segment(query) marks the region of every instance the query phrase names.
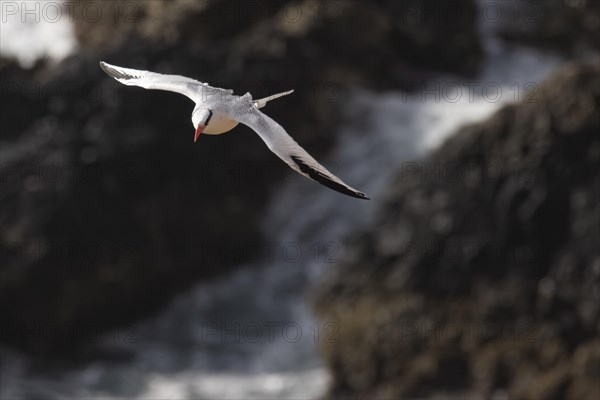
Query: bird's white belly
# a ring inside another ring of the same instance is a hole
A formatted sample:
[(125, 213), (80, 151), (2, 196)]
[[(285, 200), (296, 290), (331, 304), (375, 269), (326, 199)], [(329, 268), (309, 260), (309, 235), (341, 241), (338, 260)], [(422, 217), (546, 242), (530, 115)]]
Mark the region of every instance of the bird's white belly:
[(229, 131), (239, 124), (239, 122), (228, 118), (222, 114), (214, 113), (210, 119), (206, 127), (202, 133), (212, 135), (218, 135)]

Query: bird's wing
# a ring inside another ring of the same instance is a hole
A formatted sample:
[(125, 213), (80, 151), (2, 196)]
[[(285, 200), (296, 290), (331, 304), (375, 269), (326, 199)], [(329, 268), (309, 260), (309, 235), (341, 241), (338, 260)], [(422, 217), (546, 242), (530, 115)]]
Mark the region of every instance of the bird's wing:
[(236, 119), (240, 122), (254, 130), (262, 139), (273, 153), (274, 153), (294, 170), (301, 174), (343, 194), (362, 199), (369, 199), (365, 194), (349, 186), (322, 166), (316, 160), (294, 141), (278, 123), (253, 107), (236, 113)]
[(231, 95), (233, 91), (214, 87), (190, 78), (178, 75), (171, 75), (156, 73), (148, 71), (119, 67), (101, 61), (100, 66), (107, 74), (121, 83), (131, 86), (138, 86), (147, 89), (154, 89), (174, 92), (182, 94), (198, 103), (206, 102), (207, 97), (216, 94)]

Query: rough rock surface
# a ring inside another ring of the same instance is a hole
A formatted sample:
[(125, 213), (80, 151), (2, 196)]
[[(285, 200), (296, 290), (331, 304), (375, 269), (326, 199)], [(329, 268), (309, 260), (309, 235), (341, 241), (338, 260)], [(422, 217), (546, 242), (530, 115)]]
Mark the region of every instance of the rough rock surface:
[[(507, 40), (520, 43), (527, 43), (573, 55), (584, 54), (592, 49), (596, 51), (600, 50), (600, 43), (597, 39), (600, 28), (600, 2), (593, 0), (547, 0), (536, 2), (490, 2), (489, 17), (494, 20), (498, 20), (500, 35)], [(500, 15), (496, 14), (501, 9)]]
[(316, 294), (315, 308), (322, 319), (338, 324), (337, 341), (323, 345), (323, 355), (334, 377), (328, 398), (371, 399), (450, 397), (541, 399), (599, 399), (600, 343), (599, 339), (600, 294), (600, 72), (597, 65), (571, 64), (547, 80), (530, 102), (506, 106), (487, 121), (462, 129), (416, 168), (399, 171), (371, 229), (356, 234), (349, 245), (350, 254)]
[[(482, 54), (474, 22), (448, 25), (407, 13), (400, 2), (267, 2), (267, 10), (256, 16), (256, 2), (92, 2), (94, 7), (104, 7), (99, 21), (75, 20), (81, 50), (53, 69), (42, 62), (31, 70), (22, 70), (11, 60), (0, 61), (2, 108), (0, 118), (2, 175), (0, 229), (2, 260), (0, 267), (0, 311), (3, 321), (0, 341), (31, 351), (63, 351), (110, 327), (131, 322), (158, 309), (171, 297), (201, 279), (207, 279), (251, 258), (251, 251), (260, 240), (259, 221), (273, 183), (292, 172), (263, 146), (261, 140), (244, 127), (221, 137), (202, 136), (198, 144), (192, 144), (191, 103), (182, 96), (122, 86), (107, 77), (98, 67), (99, 59), (120, 65), (192, 76), (243, 93), (249, 90), (256, 97), (295, 87), (294, 95), (268, 105), (267, 112), (279, 121), (310, 152), (321, 158), (334, 142), (333, 130), (346, 87), (360, 86), (402, 88), (407, 79), (424, 79), (423, 69), (438, 69), (469, 75), (475, 71)], [(475, 5), (465, 1), (456, 9), (471, 15)], [(411, 25), (395, 23), (409, 14)], [(226, 237), (235, 247), (220, 246)], [(300, 18), (292, 11), (302, 8)]]

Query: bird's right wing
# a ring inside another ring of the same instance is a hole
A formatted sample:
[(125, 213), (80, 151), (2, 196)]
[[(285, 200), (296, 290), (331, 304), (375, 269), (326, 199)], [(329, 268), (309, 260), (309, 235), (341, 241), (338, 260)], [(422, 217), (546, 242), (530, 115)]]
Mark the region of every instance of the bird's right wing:
[(115, 66), (101, 61), (100, 66), (107, 74), (123, 84), (131, 86), (138, 86), (147, 89), (154, 89), (174, 92), (182, 94), (199, 104), (205, 101), (208, 96), (216, 94), (231, 95), (233, 91), (213, 87), (188, 77), (176, 75), (161, 74), (143, 70), (139, 70)]
[(365, 194), (353, 188), (334, 175), (318, 162), (290, 137), (284, 129), (275, 121), (253, 107), (249, 110), (247, 109), (235, 116), (238, 121), (246, 125), (255, 131), (267, 145), (269, 149), (293, 169), (299, 173), (343, 194), (362, 199), (369, 199)]

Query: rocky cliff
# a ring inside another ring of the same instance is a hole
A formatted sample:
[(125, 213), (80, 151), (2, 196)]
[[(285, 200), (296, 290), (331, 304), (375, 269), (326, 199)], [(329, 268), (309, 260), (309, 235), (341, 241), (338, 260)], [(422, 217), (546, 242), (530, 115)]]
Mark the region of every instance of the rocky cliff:
[[(75, 27), (80, 49), (57, 67), (41, 62), (32, 70), (23, 70), (10, 59), (0, 62), (2, 78), (1, 148), (2, 176), (0, 229), (2, 260), (0, 267), (0, 311), (4, 323), (0, 340), (31, 352), (66, 351), (102, 331), (149, 315), (195, 282), (220, 274), (253, 257), (251, 249), (262, 239), (259, 224), (263, 209), (275, 184), (291, 173), (246, 127), (223, 137), (204, 137), (194, 145), (190, 115), (193, 105), (183, 96), (120, 86), (98, 68), (98, 60), (131, 67), (192, 76), (218, 86), (232, 88), (240, 95), (250, 90), (255, 98), (295, 87), (295, 95), (273, 103), (266, 110), (316, 157), (322, 157), (335, 141), (334, 128), (347, 87), (402, 88), (409, 81), (425, 82), (428, 70), (442, 70), (470, 76), (476, 71), (482, 56), (474, 18), (464, 23), (440, 23), (437, 17), (418, 12), (423, 5), (398, 2), (266, 2), (264, 8), (253, 2), (87, 2), (100, 13), (76, 14)], [(465, 1), (452, 9), (471, 16), (476, 5)], [(75, 4), (84, 9), (86, 1)]]
[(590, 399), (600, 397), (597, 380), (600, 367), (599, 317), (600, 269), (600, 185), (600, 72), (597, 65), (571, 64), (547, 80), (536, 93), (520, 104), (506, 106), (486, 122), (463, 128), (429, 157), (399, 170), (371, 228), (353, 235), (348, 256), (316, 294), (315, 308), (323, 320), (336, 322), (338, 340), (323, 344), (323, 355), (334, 377), (328, 398), (374, 399), (448, 397), (548, 399)]

